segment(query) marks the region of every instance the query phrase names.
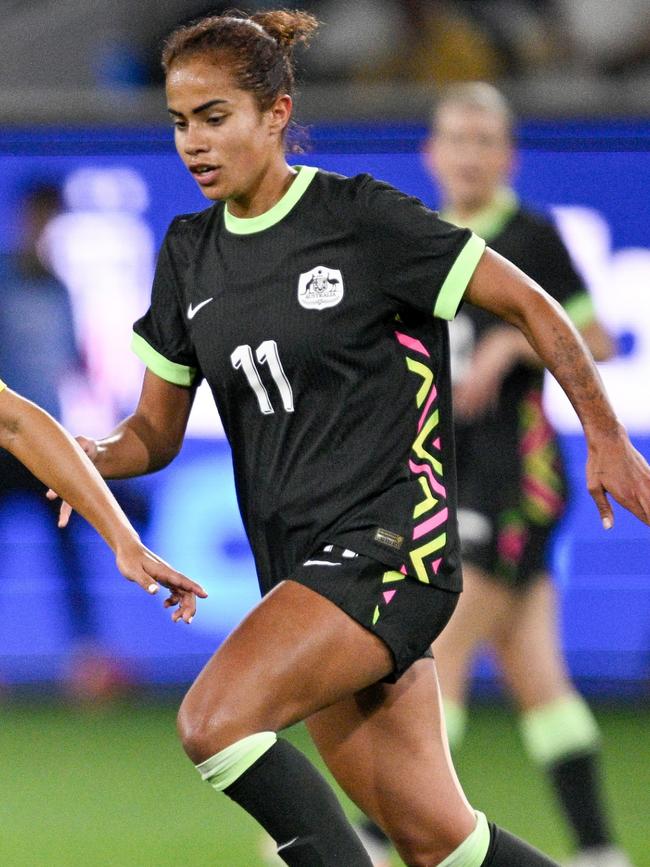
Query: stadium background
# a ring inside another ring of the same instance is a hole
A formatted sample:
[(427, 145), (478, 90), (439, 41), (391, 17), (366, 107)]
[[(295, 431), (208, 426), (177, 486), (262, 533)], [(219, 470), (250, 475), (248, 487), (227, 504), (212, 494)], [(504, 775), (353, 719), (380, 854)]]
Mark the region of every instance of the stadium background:
[[(80, 526), (85, 580), (100, 613), (95, 643), (120, 673), (109, 689), (72, 700), (65, 684), (76, 649), (66, 631), (60, 565), (52, 555), (51, 518), (20, 498), (5, 499), (0, 506), (0, 577), (6, 613), (0, 635), (0, 737), (4, 768), (0, 807), (0, 863), (10, 865), (209, 865), (255, 867), (256, 830), (246, 816), (202, 790), (174, 740), (173, 721), (176, 698), (227, 631), (257, 598), (254, 570), (236, 510), (227, 449), (208, 395), (201, 395), (180, 459), (160, 475), (114, 486), (152, 547), (207, 586), (211, 594), (189, 631), (172, 626), (157, 605), (119, 580), (108, 551)], [(619, 355), (601, 369), (617, 408), (644, 454), (650, 455), (650, 295), (650, 115), (647, 58), (639, 46), (628, 58), (602, 34), (585, 37), (585, 19), (561, 3), (510, 2), (519, 26), (496, 38), (497, 2), (479, 3), (359, 3), (377, 45), (398, 44), (423, 7), (437, 26), (435, 50), (406, 53), (399, 71), (362, 33), (343, 3), (308, 4), (331, 23), (307, 74), (300, 106), (310, 123), (308, 152), (296, 160), (349, 174), (366, 170), (435, 205), (438, 193), (426, 175), (419, 154), (436, 85), (463, 77), (489, 77), (505, 86), (522, 118), (517, 134), (521, 151), (515, 186), (526, 201), (552, 214), (594, 294), (601, 318), (617, 339)], [(155, 252), (172, 215), (204, 207), (204, 201), (174, 155), (149, 50), (168, 25), (200, 10), (199, 4), (159, 3), (157, 15), (129, 30), (105, 26), (96, 4), (52, 3), (12, 4), (0, 45), (4, 126), (0, 126), (0, 253), (16, 246), (20, 193), (33, 182), (55, 183), (64, 192), (65, 210), (47, 229), (47, 243), (56, 272), (69, 290), (84, 373), (72, 372), (59, 383), (65, 423), (76, 432), (104, 434), (136, 398), (142, 369), (128, 351), (131, 321), (146, 308)], [(650, 866), (650, 837), (644, 827), (650, 799), (648, 680), (650, 656), (650, 531), (617, 509), (615, 529), (605, 536), (583, 486), (584, 447), (571, 411), (551, 383), (547, 391), (548, 408), (560, 430), (575, 497), (556, 540), (554, 558), (561, 594), (565, 646), (573, 674), (593, 701), (606, 737), (605, 755), (614, 815), (637, 867)], [(479, 662), (476, 717), (457, 763), (470, 797), (502, 822), (562, 858), (569, 844), (542, 782), (526, 763), (488, 658)], [(570, 50), (558, 48), (560, 25), (574, 14)], [(92, 39), (79, 29), (94, 13), (100, 20)], [(624, 30), (630, 3), (620, 3), (616, 32)], [(526, 33), (535, 34), (540, 56), (524, 51)], [(52, 11), (49, 39), (35, 12)], [(454, 61), (454, 44), (468, 46), (465, 66)], [(545, 38), (535, 6), (545, 7)], [(356, 66), (349, 64), (349, 45), (355, 45)], [(307, 748), (304, 731), (293, 734)]]

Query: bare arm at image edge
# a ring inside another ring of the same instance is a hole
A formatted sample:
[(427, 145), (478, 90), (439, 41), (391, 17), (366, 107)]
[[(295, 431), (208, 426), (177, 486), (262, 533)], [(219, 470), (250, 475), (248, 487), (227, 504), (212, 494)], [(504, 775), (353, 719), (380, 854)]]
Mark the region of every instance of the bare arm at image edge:
[(201, 587), (175, 571), (142, 545), (138, 536), (115, 499), (84, 452), (57, 422), (41, 409), (0, 384), (0, 445), (11, 453), (45, 484), (55, 490), (95, 527), (115, 553), (118, 567), (124, 576), (138, 584), (150, 593), (156, 593), (159, 582), (173, 591), (168, 604), (180, 604), (180, 608), (174, 613), (174, 619), (190, 620), (195, 610), (193, 595), (205, 596), (205, 592)]

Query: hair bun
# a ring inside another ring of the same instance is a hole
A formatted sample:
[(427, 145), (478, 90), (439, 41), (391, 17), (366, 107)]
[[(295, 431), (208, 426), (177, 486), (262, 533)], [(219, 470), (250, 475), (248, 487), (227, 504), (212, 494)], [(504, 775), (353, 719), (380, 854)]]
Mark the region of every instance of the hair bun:
[(261, 26), (278, 44), (284, 51), (291, 51), (296, 44), (301, 43), (307, 44), (318, 27), (318, 21), (314, 16), (306, 12), (299, 11), (278, 10), (253, 14), (249, 19)]

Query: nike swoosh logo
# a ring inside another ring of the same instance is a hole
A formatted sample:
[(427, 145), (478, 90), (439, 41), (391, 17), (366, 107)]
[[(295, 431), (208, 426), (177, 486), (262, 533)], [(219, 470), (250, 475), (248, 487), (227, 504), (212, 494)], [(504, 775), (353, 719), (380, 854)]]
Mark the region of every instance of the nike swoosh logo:
[(200, 303), (195, 307), (192, 306), (192, 303), (189, 304), (187, 312), (187, 316), (189, 320), (192, 320), (201, 309), (215, 299), (211, 298), (213, 297), (205, 300)]
[(295, 843), (299, 838), (300, 837), (294, 837), (294, 838), (286, 843), (285, 843), (280, 846), (278, 846), (276, 851), (279, 853), (282, 850), (287, 848)]

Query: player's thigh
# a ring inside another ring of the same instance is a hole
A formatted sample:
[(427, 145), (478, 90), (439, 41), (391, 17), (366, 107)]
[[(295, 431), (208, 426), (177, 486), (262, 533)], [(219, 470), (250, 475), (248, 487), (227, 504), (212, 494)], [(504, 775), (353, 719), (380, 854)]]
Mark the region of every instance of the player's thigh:
[(434, 851), (437, 844), (442, 851), (452, 850), (473, 828), (476, 819), (462, 791), (453, 767), (443, 728), (440, 698), (434, 664), (431, 659), (422, 659), (412, 665), (396, 683), (378, 683), (310, 717), (307, 722), (312, 737), (324, 760), (341, 786), (363, 811), (377, 822), (403, 851)]
[(547, 573), (541, 573), (522, 590), (514, 607), (511, 625), (502, 631), (495, 641), (494, 646), (505, 680), (516, 701), (523, 710), (552, 701), (572, 690), (561, 645), (558, 615), (557, 594), (553, 582)]
[(200, 673), (184, 700), (179, 713), (179, 729), (187, 751), (197, 762), (252, 732), (265, 730), (279, 730), (387, 676), (393, 667), (391, 654), (384, 642), (356, 622), (330, 601), (312, 590), (293, 581), (285, 581), (272, 590), (245, 618), (229, 636)]
[(512, 590), (470, 563), (463, 565), (463, 591), (451, 620), (434, 643), (433, 647), (442, 688), (444, 695), (459, 702), (463, 700), (466, 688), (466, 681), (474, 655), (480, 645), (490, 642), (509, 620), (509, 614), (514, 598)]

